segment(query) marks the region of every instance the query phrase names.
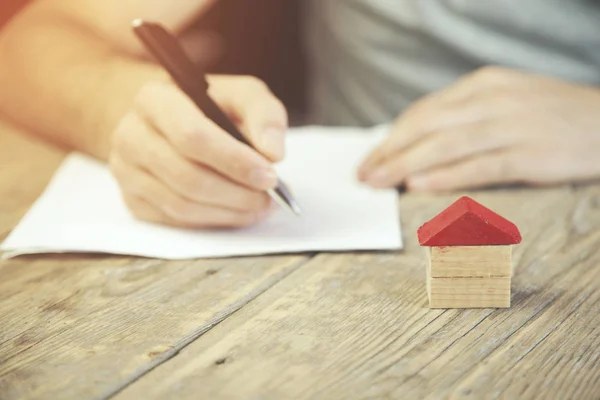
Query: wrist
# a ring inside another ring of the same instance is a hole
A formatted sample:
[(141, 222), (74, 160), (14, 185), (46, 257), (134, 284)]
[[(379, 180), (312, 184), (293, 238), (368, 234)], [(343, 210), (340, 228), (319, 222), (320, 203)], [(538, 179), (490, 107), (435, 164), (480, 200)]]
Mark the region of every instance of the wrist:
[(106, 84), (102, 86), (101, 91), (95, 95), (94, 103), (90, 109), (94, 115), (90, 115), (91, 122), (88, 126), (95, 126), (90, 133), (95, 139), (85, 151), (100, 159), (106, 160), (109, 154), (111, 138), (113, 132), (121, 120), (133, 106), (134, 98), (142, 87), (149, 82), (157, 81), (170, 82), (168, 74), (156, 64), (136, 60), (132, 58), (119, 56), (111, 56), (104, 65), (104, 70), (101, 75), (102, 79)]

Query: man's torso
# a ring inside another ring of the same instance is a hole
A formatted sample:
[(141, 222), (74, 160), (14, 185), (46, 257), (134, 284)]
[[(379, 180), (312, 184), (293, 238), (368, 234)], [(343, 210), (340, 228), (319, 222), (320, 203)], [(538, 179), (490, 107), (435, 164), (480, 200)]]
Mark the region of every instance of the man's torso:
[(369, 125), (389, 121), (414, 100), (427, 93), (449, 85), (460, 76), (484, 65), (501, 65), (553, 76), (567, 80), (596, 84), (600, 82), (600, 2), (594, 0), (337, 0), (311, 0), (306, 15), (306, 34), (310, 64), (311, 88), (309, 97), (311, 122), (340, 125)]

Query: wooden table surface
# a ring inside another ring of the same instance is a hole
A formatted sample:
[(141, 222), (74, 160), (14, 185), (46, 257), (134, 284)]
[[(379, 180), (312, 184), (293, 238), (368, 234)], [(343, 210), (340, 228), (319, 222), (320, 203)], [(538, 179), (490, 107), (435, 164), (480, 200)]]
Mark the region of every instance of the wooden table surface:
[[(600, 185), (585, 186), (481, 191), (467, 193), (517, 223), (525, 240), (515, 248), (511, 309), (431, 310), (427, 307), (423, 253), (416, 240), (416, 228), (463, 193), (439, 196), (402, 194), (400, 202), (405, 251), (396, 252), (290, 255), (208, 260), (173, 261), (97, 255), (43, 255), (18, 258), (0, 263), (0, 399), (354, 399), (483, 399), (600, 399)], [(45, 186), (66, 152), (38, 142), (5, 125), (0, 127), (0, 241), (15, 226)]]

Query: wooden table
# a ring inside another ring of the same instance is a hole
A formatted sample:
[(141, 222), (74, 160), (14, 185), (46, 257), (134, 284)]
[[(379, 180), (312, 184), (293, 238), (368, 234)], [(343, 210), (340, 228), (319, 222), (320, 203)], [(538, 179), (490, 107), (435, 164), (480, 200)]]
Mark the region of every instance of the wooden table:
[[(457, 193), (442, 196), (402, 195), (401, 212), (406, 250), (399, 252), (293, 255), (176, 262), (115, 256), (85, 255), (28, 256), (0, 263), (0, 399), (155, 399), (323, 399), (436, 398), (469, 399), (492, 398), (521, 399), (600, 399), (600, 185), (472, 192), (472, 196), (517, 223), (525, 240), (515, 248), (512, 308), (505, 310), (431, 310), (427, 307), (423, 253), (416, 240), (416, 228), (457, 198)], [(0, 239), (6, 236), (43, 189), (66, 153), (21, 135), (6, 126), (0, 128)]]

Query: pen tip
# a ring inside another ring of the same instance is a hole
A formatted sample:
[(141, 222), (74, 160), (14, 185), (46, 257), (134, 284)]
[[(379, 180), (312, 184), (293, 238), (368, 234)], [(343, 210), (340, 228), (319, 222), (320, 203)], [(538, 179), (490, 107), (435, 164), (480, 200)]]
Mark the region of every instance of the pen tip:
[(291, 206), (292, 211), (298, 216), (300, 216), (302, 213), (302, 211), (299, 206), (295, 202), (291, 202), (290, 206)]
[(273, 198), (273, 200), (281, 206), (298, 216), (302, 215), (302, 212), (299, 206), (289, 193), (289, 191), (284, 183), (280, 181), (277, 188), (268, 190), (269, 195)]

